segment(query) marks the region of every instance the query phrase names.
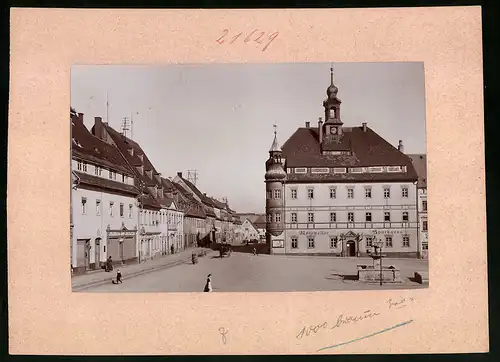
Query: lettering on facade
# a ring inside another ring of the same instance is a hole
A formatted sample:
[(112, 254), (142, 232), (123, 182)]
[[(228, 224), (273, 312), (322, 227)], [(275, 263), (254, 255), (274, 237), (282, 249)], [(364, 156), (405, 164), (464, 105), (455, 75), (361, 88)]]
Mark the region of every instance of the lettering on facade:
[(299, 235), (314, 236), (323, 235), (327, 235), (330, 234), (326, 231), (305, 231), (303, 230), (299, 232)]
[(130, 238), (135, 236), (136, 230), (131, 230), (133, 231), (108, 231), (108, 238), (117, 238), (121, 237), (126, 238)]
[(328, 174), (329, 172), (329, 168), (312, 168), (311, 171), (311, 173), (318, 174)]
[(372, 230), (372, 233), (377, 235), (384, 234), (406, 234), (406, 232), (402, 230)]

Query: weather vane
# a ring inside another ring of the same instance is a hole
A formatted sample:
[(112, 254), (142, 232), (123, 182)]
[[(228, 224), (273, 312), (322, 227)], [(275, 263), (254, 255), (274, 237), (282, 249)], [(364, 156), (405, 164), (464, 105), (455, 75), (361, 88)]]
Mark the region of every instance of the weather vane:
[(275, 124), (273, 124), (274, 132), (275, 136), (277, 133), (277, 125)]

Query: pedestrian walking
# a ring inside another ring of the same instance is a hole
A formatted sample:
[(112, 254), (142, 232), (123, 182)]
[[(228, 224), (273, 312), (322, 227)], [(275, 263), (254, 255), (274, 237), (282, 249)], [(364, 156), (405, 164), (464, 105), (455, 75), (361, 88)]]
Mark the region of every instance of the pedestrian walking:
[(174, 245), (171, 245), (171, 254), (174, 254)]
[(207, 280), (205, 285), (204, 292), (212, 292), (211, 275), (210, 273), (207, 278)]
[(257, 255), (257, 252), (255, 246), (253, 249), (253, 255)]
[(112, 271), (113, 269), (112, 258), (113, 257), (109, 256), (106, 262), (106, 267), (105, 271), (108, 272)]
[(113, 279), (112, 282), (114, 284), (121, 284), (123, 283), (122, 279), (122, 275), (119, 269), (117, 269), (116, 279), (116, 283)]

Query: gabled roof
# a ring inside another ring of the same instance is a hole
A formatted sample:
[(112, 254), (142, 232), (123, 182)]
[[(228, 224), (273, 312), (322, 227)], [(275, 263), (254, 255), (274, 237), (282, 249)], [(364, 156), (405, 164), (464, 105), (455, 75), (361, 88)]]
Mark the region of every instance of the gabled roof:
[(254, 221), (254, 225), (259, 229), (265, 229), (267, 225), (266, 219), (265, 215), (261, 215)]
[(427, 169), (426, 154), (412, 154), (407, 156), (412, 160), (413, 165), (418, 176), (417, 187), (420, 188), (426, 188), (427, 186)]
[(214, 207), (214, 205), (210, 197), (208, 197), (197, 188), (193, 183), (179, 175), (178, 176), (201, 201), (205, 205), (210, 207)]
[(244, 220), (242, 224), (246, 222), (244, 221), (248, 221), (248, 223), (256, 230), (254, 231), (258, 231), (258, 227), (250, 220), (248, 218)]
[(378, 173), (368, 174), (364, 173), (328, 174), (316, 174), (312, 175), (302, 174), (287, 174), (287, 182), (299, 182), (316, 181), (320, 182), (379, 181), (417, 181), (417, 175), (409, 157), (397, 149), (368, 127), (365, 132), (362, 127), (345, 127), (339, 143), (324, 144), (324, 150), (349, 150), (348, 154), (331, 155), (321, 153), (318, 130), (317, 128), (298, 128), (294, 134), (286, 141), (282, 148), (287, 168), (304, 167), (363, 167), (386, 166), (407, 166), (407, 172), (402, 174), (390, 174)]
[[(118, 132), (106, 123), (102, 123), (102, 126), (110, 137), (123, 156), (131, 166), (138, 182), (150, 187), (158, 186), (156, 187), (163, 187), (162, 182), (156, 179), (155, 175), (159, 174), (152, 164), (144, 151), (139, 144)], [(144, 171), (142, 175), (136, 168), (141, 166), (143, 166)], [(152, 171), (151, 178), (148, 175), (148, 171)], [(133, 155), (128, 151), (133, 149)], [(95, 134), (95, 125), (92, 130)]]
[(202, 204), (197, 201), (189, 191), (185, 189), (182, 185), (176, 182), (172, 182), (172, 184), (182, 196), (186, 201), (189, 205), (187, 210), (183, 210), (186, 214), (188, 216), (199, 218), (206, 218), (206, 213), (204, 212), (204, 208)]
[(104, 167), (112, 169), (114, 171), (122, 173), (133, 177), (133, 172), (119, 151), (115, 147), (104, 142), (98, 138), (93, 136), (83, 123), (83, 113), (78, 116), (71, 116), (72, 128), (71, 132), (72, 140), (72, 157), (78, 159)]

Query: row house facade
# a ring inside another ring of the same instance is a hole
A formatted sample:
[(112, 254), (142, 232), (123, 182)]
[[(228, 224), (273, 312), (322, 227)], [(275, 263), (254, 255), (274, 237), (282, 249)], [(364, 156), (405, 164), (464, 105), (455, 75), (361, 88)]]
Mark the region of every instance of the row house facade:
[(267, 240), (273, 254), (326, 254), (342, 256), (365, 256), (372, 250), (374, 241), (383, 241), (383, 253), (390, 256), (411, 257), (419, 256), (417, 197), (417, 175), (411, 159), (404, 154), (402, 140), (395, 148), (364, 123), (360, 126), (345, 127), (340, 116), (341, 100), (337, 97), (338, 89), (333, 83), (333, 70), (330, 85), (327, 89), (327, 99), (323, 102), (325, 121), (320, 117), (317, 127), (311, 127), (310, 121), (300, 128), (280, 147), (277, 140), (276, 131), (266, 164), (266, 219)]
[(174, 188), (166, 188), (162, 176), (153, 165), (140, 145), (124, 135), (115, 130), (106, 123), (102, 122), (101, 117), (95, 117), (95, 122), (91, 133), (96, 137), (117, 149), (125, 160), (134, 174), (134, 185), (139, 189), (139, 240), (138, 245), (140, 263), (168, 253), (173, 245), (176, 251), (183, 247), (183, 212), (179, 209), (174, 200)]
[(134, 184), (133, 173), (117, 150), (92, 135), (83, 124), (83, 113), (76, 114), (72, 113), (71, 118), (72, 158), (71, 163), (72, 173), (71, 204), (72, 226), (70, 255), (72, 269), (76, 274), (100, 268), (110, 256), (113, 261), (124, 263), (133, 262), (138, 259), (137, 241), (138, 219), (138, 201), (139, 191)]

